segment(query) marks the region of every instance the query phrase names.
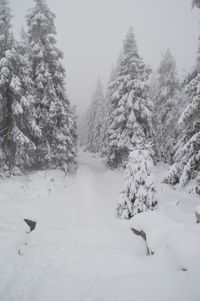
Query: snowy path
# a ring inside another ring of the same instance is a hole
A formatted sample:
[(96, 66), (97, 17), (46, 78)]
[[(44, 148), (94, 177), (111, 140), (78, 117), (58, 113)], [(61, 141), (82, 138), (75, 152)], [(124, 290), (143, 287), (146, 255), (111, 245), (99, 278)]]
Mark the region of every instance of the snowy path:
[(17, 182), (9, 181), (2, 185), (1, 193), (5, 193), (7, 199), (1, 203), (6, 210), (14, 212), (23, 217), (31, 218), (37, 221), (37, 226), (35, 231), (27, 235), (26, 242), (20, 249), (21, 256), (17, 255), (10, 263), (11, 267), (5, 267), (5, 278), (0, 284), (0, 301), (127, 301), (131, 300), (160, 301), (198, 301), (199, 287), (194, 283), (195, 277), (187, 273), (174, 272), (171, 268), (167, 268), (165, 263), (160, 265), (154, 259), (146, 256), (144, 243), (141, 239), (133, 235), (127, 222), (118, 220), (115, 215), (116, 199), (121, 188), (122, 176), (121, 172), (107, 171), (100, 159), (96, 158), (89, 154), (81, 153), (79, 160), (79, 168), (76, 175), (65, 177), (59, 172), (46, 173), (42, 172), (22, 179), (18, 178)]

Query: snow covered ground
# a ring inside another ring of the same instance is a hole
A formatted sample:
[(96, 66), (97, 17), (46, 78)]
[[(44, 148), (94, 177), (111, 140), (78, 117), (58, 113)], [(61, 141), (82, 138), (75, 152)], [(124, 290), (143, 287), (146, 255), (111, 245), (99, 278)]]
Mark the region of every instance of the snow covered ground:
[[(154, 227), (158, 236), (160, 224), (160, 216), (164, 217), (165, 224), (169, 221), (179, 226), (175, 229), (181, 233), (177, 244), (174, 228), (167, 232), (166, 244), (160, 243), (162, 248), (152, 256), (147, 256), (145, 242), (130, 230), (130, 221), (123, 221), (116, 218), (115, 209), (119, 193), (122, 187), (123, 171), (108, 171), (99, 157), (86, 153), (80, 153), (77, 173), (64, 177), (63, 173), (58, 171), (40, 172), (27, 176), (14, 178), (1, 181), (0, 190), (0, 301), (7, 301), (143, 301), (200, 301), (200, 264), (196, 259), (200, 238), (200, 225), (195, 224), (194, 208), (200, 204), (199, 197), (161, 183), (163, 176), (166, 171), (166, 165), (161, 165), (155, 168), (154, 172), (160, 204), (159, 217), (154, 219)], [(24, 223), (23, 218), (31, 219), (37, 222), (36, 230), (28, 234), (28, 226)], [(187, 271), (181, 270), (182, 262), (186, 263)], [(196, 251), (190, 248), (190, 244), (197, 246)], [(147, 217), (148, 223), (151, 218)]]

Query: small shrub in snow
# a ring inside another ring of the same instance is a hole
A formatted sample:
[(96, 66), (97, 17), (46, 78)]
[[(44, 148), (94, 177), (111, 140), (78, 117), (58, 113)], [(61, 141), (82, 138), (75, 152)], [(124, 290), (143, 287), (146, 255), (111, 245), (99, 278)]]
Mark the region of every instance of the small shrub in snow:
[(150, 154), (149, 149), (140, 145), (136, 149), (131, 151), (126, 169), (124, 188), (121, 194), (120, 200), (118, 203), (117, 212), (118, 216), (122, 218), (129, 219), (136, 214), (149, 210), (155, 209), (157, 205), (157, 201), (155, 199), (155, 190), (152, 175), (153, 161)]

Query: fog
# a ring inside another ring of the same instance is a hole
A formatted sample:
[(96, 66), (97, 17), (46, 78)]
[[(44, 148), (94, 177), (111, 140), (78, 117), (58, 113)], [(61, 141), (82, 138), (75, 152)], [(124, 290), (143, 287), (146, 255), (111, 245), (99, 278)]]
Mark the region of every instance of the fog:
[[(199, 10), (191, 8), (191, 0), (83, 0), (47, 0), (50, 7), (56, 14), (57, 37), (59, 46), (64, 53), (64, 63), (66, 70), (67, 93), (71, 100), (72, 104), (77, 105), (79, 114), (82, 114), (90, 101), (96, 85), (97, 80), (100, 76), (105, 88), (111, 69), (117, 58), (125, 35), (130, 25), (134, 27), (135, 33), (140, 55), (144, 58), (145, 62), (149, 64), (155, 69), (158, 67), (161, 57), (161, 52), (169, 48), (175, 57), (180, 76), (191, 69), (194, 63), (198, 46), (198, 37), (200, 32), (199, 23)], [(13, 31), (18, 37), (22, 25), (26, 23), (24, 17), (28, 8), (33, 7), (34, 0), (10, 0), (12, 11), (13, 9)]]

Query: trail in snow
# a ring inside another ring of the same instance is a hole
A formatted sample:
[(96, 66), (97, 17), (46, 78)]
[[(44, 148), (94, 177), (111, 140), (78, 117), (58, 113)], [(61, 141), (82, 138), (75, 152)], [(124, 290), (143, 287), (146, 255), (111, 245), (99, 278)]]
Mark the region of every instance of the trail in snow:
[[(167, 301), (198, 301), (197, 297), (199, 292), (198, 287), (195, 283), (195, 276), (176, 272), (165, 264), (156, 262), (154, 258), (146, 257), (144, 242), (130, 231), (128, 223), (117, 219), (115, 215), (116, 201), (122, 185), (122, 172), (108, 171), (99, 158), (86, 153), (81, 153), (79, 159), (79, 167), (75, 175), (65, 177), (59, 172), (40, 173), (27, 177), (9, 181), (2, 185), (2, 194), (7, 195), (6, 200), (2, 200), (3, 208), (11, 211), (23, 217), (31, 218), (37, 221), (37, 226), (35, 231), (27, 235), (25, 245), (21, 246), (21, 256), (17, 255), (13, 262), (12, 268), (5, 280), (0, 283), (0, 300), (5, 301), (91, 301), (126, 301), (130, 300)], [(197, 291), (191, 293), (190, 289)]]

